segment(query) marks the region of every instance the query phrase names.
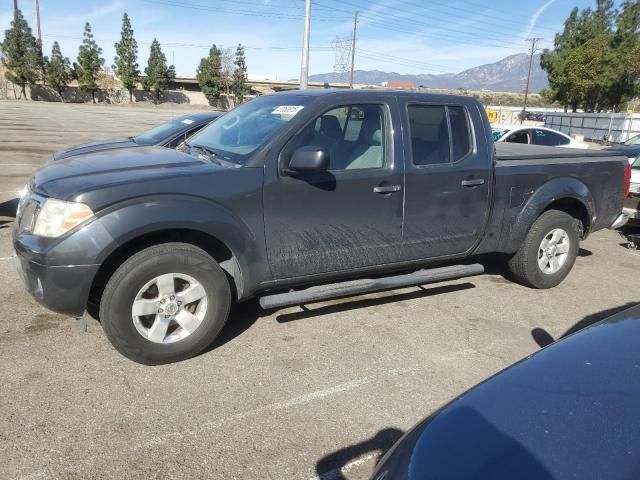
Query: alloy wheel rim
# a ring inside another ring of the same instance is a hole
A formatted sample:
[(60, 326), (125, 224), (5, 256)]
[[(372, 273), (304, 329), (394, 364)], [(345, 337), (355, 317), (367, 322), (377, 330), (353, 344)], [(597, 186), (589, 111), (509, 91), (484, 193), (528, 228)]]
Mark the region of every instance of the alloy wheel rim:
[(556, 228), (548, 233), (544, 236), (539, 247), (537, 259), (539, 268), (543, 273), (551, 275), (557, 273), (564, 265), (568, 259), (570, 247), (570, 238), (567, 232), (560, 228)]
[(186, 338), (199, 328), (207, 312), (208, 302), (206, 291), (199, 281), (188, 275), (180, 273), (167, 273), (156, 277), (145, 284), (138, 292), (133, 302), (131, 313), (134, 326), (143, 338), (154, 343), (167, 344), (176, 342)]

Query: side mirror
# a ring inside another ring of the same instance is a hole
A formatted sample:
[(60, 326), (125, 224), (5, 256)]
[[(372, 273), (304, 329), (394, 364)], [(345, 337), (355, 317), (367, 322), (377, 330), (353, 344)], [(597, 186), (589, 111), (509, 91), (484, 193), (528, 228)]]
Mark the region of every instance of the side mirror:
[(326, 149), (315, 146), (305, 146), (298, 148), (293, 154), (288, 169), (293, 172), (300, 173), (322, 172), (329, 170), (330, 162), (329, 154)]

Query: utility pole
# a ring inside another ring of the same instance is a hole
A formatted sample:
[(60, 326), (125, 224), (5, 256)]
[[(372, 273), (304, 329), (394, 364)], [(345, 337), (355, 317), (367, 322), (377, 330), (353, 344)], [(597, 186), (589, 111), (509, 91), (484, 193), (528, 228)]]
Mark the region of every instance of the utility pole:
[(40, 16), (39, 5), (39, 0), (35, 0), (34, 8), (35, 10), (35, 20), (36, 34), (36, 38), (39, 42), (40, 45), (42, 45), (41, 36)]
[(357, 30), (358, 16), (358, 12), (355, 12), (354, 19), (353, 34), (352, 38), (351, 53), (351, 67), (350, 71), (349, 84), (350, 88), (353, 88), (354, 71), (355, 63), (356, 41)]
[(311, 4), (311, 0), (306, 0), (305, 12), (304, 27), (303, 47), (301, 64), (300, 85), (300, 89), (303, 90), (308, 88), (309, 59), (309, 48), (310, 26)]
[(525, 89), (524, 106), (523, 106), (521, 123), (523, 123), (525, 115), (527, 104), (529, 88), (532, 66), (533, 57), (536, 51), (536, 44), (543, 39), (541, 38), (529, 38), (526, 40), (530, 42), (530, 54), (528, 70), (527, 79)]
[(18, 9), (18, 5), (17, 0), (13, 0), (14, 10), (14, 17), (16, 14)]

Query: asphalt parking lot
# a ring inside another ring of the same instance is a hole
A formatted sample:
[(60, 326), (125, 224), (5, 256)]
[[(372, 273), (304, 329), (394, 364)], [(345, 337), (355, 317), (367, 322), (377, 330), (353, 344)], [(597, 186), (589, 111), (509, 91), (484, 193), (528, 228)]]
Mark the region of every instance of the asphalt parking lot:
[(85, 140), (133, 134), (185, 111), (168, 108), (73, 105), (26, 102), (0, 102), (0, 208), (0, 379), (0, 478), (112, 479), (117, 478), (324, 479), (367, 479), (379, 454), (422, 417), (485, 378), (537, 350), (544, 344), (638, 302), (637, 286), (640, 252), (627, 250), (617, 232), (600, 231), (584, 242), (573, 273), (555, 290), (535, 291), (507, 281), (494, 261), (489, 266), (490, 274), (446, 283), (263, 313), (254, 301), (237, 306), (224, 333), (208, 352), (182, 363), (158, 367), (142, 367), (123, 358), (108, 343), (98, 323), (91, 319), (85, 334), (72, 319), (46, 311), (22, 291), (11, 261), (12, 200), (31, 174), (58, 148)]

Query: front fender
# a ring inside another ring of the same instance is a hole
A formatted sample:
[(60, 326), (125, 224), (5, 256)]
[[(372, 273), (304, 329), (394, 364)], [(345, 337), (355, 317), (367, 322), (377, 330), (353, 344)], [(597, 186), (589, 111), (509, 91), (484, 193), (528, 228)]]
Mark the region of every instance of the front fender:
[[(521, 189), (512, 189), (510, 199), (510, 206), (512, 213), (504, 223), (511, 226), (504, 251), (513, 252), (519, 248), (532, 225), (548, 206), (559, 200), (566, 199), (574, 199), (584, 206), (588, 214), (589, 222), (595, 217), (595, 202), (589, 188), (581, 181), (572, 177), (559, 177), (548, 181), (534, 191), (528, 191)], [(520, 208), (519, 212), (515, 213)]]
[(254, 220), (255, 224), (251, 225), (241, 219), (239, 215), (223, 205), (205, 198), (181, 195), (156, 195), (138, 198), (114, 205), (99, 213), (98, 220), (113, 240), (109, 247), (100, 252), (96, 263), (102, 263), (119, 247), (141, 236), (166, 230), (184, 229), (206, 234), (225, 244), (232, 252), (240, 269), (245, 287), (249, 289), (258, 283), (268, 278), (268, 266), (265, 257), (262, 221), (261, 215), (250, 216), (248, 220)]

